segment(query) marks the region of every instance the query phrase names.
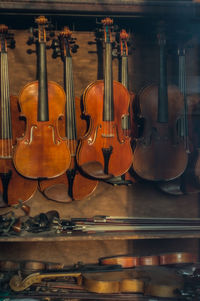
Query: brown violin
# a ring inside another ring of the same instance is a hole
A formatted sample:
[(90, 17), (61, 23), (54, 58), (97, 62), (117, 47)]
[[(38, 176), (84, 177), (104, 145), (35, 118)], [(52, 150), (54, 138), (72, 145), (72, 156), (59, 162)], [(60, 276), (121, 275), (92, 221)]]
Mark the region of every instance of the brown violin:
[(58, 119), (64, 115), (65, 103), (65, 93), (61, 86), (56, 83), (51, 81), (47, 81), (46, 50), (46, 33), (45, 29), (48, 20), (44, 16), (40, 16), (35, 20), (38, 25), (39, 76), (38, 81), (27, 84), (20, 92), (19, 101), (22, 116), (26, 117), (26, 131), (24, 137), (17, 140), (17, 144), (14, 153), (14, 163), (18, 172), (24, 176), (30, 178), (53, 178), (62, 174), (68, 169), (71, 160), (70, 151), (66, 140), (60, 136), (58, 129)]
[(138, 266), (148, 266), (169, 265), (173, 265), (195, 263), (197, 262), (197, 257), (195, 254), (187, 252), (178, 252), (174, 253), (169, 253), (158, 255), (141, 256), (141, 257), (129, 255), (119, 255), (107, 257), (104, 257), (99, 259), (99, 263), (102, 265), (120, 265), (124, 268), (132, 268)]
[(0, 110), (0, 180), (0, 191), (2, 194), (2, 206), (9, 205), (13, 205), (19, 203), (19, 201), (26, 201), (32, 197), (37, 188), (37, 181), (26, 179), (16, 172), (13, 163), (13, 146), (16, 142), (16, 138), (18, 135), (22, 135), (24, 126), (23, 122), (19, 120), (18, 98), (14, 96), (10, 96), (9, 87), (8, 61), (7, 52), (7, 39), (11, 44), (11, 36), (8, 32), (8, 28), (4, 25), (0, 25), (0, 45), (1, 67), (1, 87)]
[[(59, 33), (60, 48), (62, 53), (62, 57), (64, 62), (65, 86), (66, 98), (65, 122), (65, 126), (59, 128), (61, 136), (66, 136), (68, 145), (71, 155), (71, 163), (69, 168), (66, 173), (59, 177), (55, 179), (49, 180), (44, 180), (39, 182), (40, 190), (49, 198), (58, 201), (63, 201), (80, 200), (88, 196), (96, 189), (98, 182), (95, 180), (90, 179), (80, 173), (77, 167), (75, 159), (76, 152), (78, 140), (84, 128), (86, 132), (86, 122), (81, 121), (84, 127), (79, 126), (77, 130), (76, 117), (80, 118), (77, 113), (75, 103), (73, 80), (72, 60), (71, 53), (71, 46), (73, 42), (72, 37), (71, 38), (72, 33), (66, 26), (63, 32)], [(76, 103), (79, 103), (80, 108), (80, 99), (76, 98)]]
[(180, 116), (183, 109), (184, 102), (182, 93), (180, 91), (176, 86), (167, 85), (167, 73), (165, 53), (166, 38), (162, 30), (158, 36), (160, 48), (160, 76), (159, 85), (152, 85), (143, 89), (139, 95), (139, 102), (141, 115), (144, 120), (144, 128), (142, 137), (136, 140), (136, 146), (133, 153), (133, 169), (142, 178), (149, 180), (157, 181), (174, 179), (180, 176), (185, 170), (188, 160), (187, 150), (186, 150), (184, 141), (177, 133), (177, 120)]
[(81, 140), (77, 152), (77, 163), (86, 174), (95, 178), (103, 179), (107, 179), (113, 176), (119, 176), (125, 173), (130, 168), (132, 160), (132, 152), (130, 144), (130, 138), (124, 134), (122, 126), (122, 120), (128, 115), (128, 111), (130, 99), (130, 95), (126, 88), (119, 82), (113, 81), (112, 76), (112, 55), (111, 32), (111, 27), (113, 22), (109, 17), (101, 21), (104, 27), (105, 47), (105, 68), (104, 81), (102, 80), (97, 81), (89, 85), (84, 92), (83, 98), (84, 110), (84, 114), (90, 117), (90, 124), (88, 132)]

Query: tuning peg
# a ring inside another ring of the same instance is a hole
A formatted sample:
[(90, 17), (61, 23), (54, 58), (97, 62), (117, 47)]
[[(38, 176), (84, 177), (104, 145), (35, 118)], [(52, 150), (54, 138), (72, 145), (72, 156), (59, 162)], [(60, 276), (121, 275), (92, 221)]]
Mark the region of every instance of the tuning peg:
[(80, 46), (76, 44), (75, 43), (71, 49), (72, 52), (75, 53), (76, 53), (79, 47)]
[(88, 53), (92, 54), (97, 53), (97, 51), (88, 51)]
[(59, 47), (59, 41), (57, 39), (53, 39), (52, 41), (51, 48), (54, 49), (58, 47)]
[(49, 35), (51, 38), (55, 36), (55, 32), (53, 31), (52, 30), (49, 34)]
[(55, 48), (53, 51), (52, 55), (52, 59), (53, 57), (54, 59), (58, 57), (59, 56), (61, 56), (61, 51), (59, 49)]
[(14, 49), (15, 47), (16, 42), (15, 41), (14, 39), (11, 39), (8, 44), (9, 44), (9, 48)]
[(32, 45), (34, 42), (34, 37), (29, 37), (27, 43), (28, 45)]
[(28, 54), (36, 53), (36, 50), (29, 49), (26, 51), (27, 53)]
[(119, 53), (117, 48), (116, 48), (112, 50), (112, 56), (114, 57), (118, 57), (118, 55)]

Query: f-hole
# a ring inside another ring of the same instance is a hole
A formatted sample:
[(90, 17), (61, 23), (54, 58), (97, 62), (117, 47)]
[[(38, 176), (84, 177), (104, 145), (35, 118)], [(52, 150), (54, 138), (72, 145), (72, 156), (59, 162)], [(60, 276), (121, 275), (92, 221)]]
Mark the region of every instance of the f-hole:
[(111, 146), (108, 148), (102, 148), (102, 150), (104, 158), (104, 173), (107, 174), (108, 174), (108, 170), (109, 160), (113, 150), (113, 147)]
[(3, 199), (6, 204), (8, 204), (8, 186), (12, 175), (12, 171), (10, 169), (8, 173), (0, 173), (0, 177), (2, 182), (3, 190)]

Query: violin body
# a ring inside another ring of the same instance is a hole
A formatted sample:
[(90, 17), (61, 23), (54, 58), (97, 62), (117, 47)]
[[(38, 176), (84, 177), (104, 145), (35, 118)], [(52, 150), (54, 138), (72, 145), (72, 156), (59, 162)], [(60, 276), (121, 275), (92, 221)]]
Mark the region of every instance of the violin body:
[(16, 96), (10, 96), (10, 106), (12, 121), (12, 139), (0, 139), (0, 191), (2, 195), (3, 206), (8, 205), (12, 206), (19, 203), (19, 200), (23, 201), (23, 202), (28, 200), (32, 197), (36, 190), (38, 185), (37, 181), (27, 179), (21, 176), (16, 170), (13, 163), (12, 152), (13, 145), (16, 143), (16, 137), (22, 135), (24, 131), (24, 122), (19, 120), (18, 99)]
[(25, 86), (21, 92), (19, 98), (19, 102), (22, 116), (26, 117), (27, 125), (24, 137), (17, 139), (17, 143), (14, 154), (14, 164), (19, 173), (28, 178), (51, 178), (56, 177), (64, 173), (70, 164), (70, 152), (68, 148), (67, 143), (60, 135), (58, 131), (58, 119), (64, 115), (65, 97), (64, 91), (59, 85), (54, 82), (48, 81), (49, 121), (37, 121), (38, 90), (38, 80)]
[[(67, 172), (60, 176), (54, 179), (46, 180), (39, 181), (39, 185), (40, 189), (44, 194), (49, 199), (61, 202), (70, 202), (73, 200), (81, 200), (86, 197), (92, 194), (98, 185), (98, 181), (92, 180), (82, 175), (77, 168), (74, 156), (71, 156), (71, 163), (69, 168)], [(74, 141), (74, 145), (77, 145), (77, 141)]]
[[(104, 83), (101, 79), (89, 85), (86, 89), (83, 96), (84, 114), (90, 117), (90, 126), (88, 132), (81, 140), (77, 152), (77, 161), (79, 166), (87, 173), (87, 169), (84, 165), (86, 166), (88, 161), (95, 162), (99, 162), (104, 168), (104, 173), (113, 176), (119, 176), (125, 173), (130, 168), (132, 161), (132, 150), (130, 144), (130, 138), (124, 135), (121, 125), (123, 116), (128, 115), (128, 111), (130, 96), (126, 88), (120, 82), (113, 81), (113, 91), (114, 113), (114, 121), (103, 121), (103, 105)], [(105, 153), (108, 153), (108, 160), (105, 159)], [(95, 173), (91, 175), (95, 177)]]
[(168, 86), (168, 111), (169, 119), (168, 123), (158, 123), (157, 120), (158, 86), (153, 85), (143, 89), (139, 96), (141, 116), (144, 118), (144, 129), (142, 137), (137, 140), (133, 155), (133, 167), (135, 172), (144, 179), (157, 181), (174, 179), (180, 176), (187, 166), (188, 157), (184, 147), (184, 142), (177, 136), (176, 129), (176, 121), (180, 113), (183, 106), (183, 97), (176, 86)]
[(64, 174), (57, 178), (52, 180), (40, 181), (40, 188), (47, 198), (61, 202), (69, 202), (73, 200), (80, 200), (88, 196), (93, 193), (97, 186), (97, 181), (84, 177), (79, 171), (75, 159), (78, 141), (86, 132), (87, 128), (86, 120), (82, 119), (81, 106), (80, 99), (74, 97), (73, 81), (73, 77), (72, 58), (70, 52), (70, 44), (71, 36), (72, 32), (65, 26), (63, 33), (62, 31), (59, 36), (60, 43), (60, 47), (64, 63), (64, 75), (66, 98), (65, 114), (64, 119), (59, 122), (59, 132), (62, 137), (66, 137), (67, 144), (70, 151), (71, 157), (71, 163), (68, 170)]

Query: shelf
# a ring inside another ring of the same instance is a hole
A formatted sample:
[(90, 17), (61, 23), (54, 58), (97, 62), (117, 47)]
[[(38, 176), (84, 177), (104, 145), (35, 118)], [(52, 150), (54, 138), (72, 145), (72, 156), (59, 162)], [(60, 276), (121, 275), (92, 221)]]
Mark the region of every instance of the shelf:
[(195, 9), (199, 5), (190, 0), (173, 1), (167, 0), (162, 1), (160, 0), (150, 0), (146, 1), (142, 0), (98, 0), (100, 1), (86, 0), (82, 1), (78, 0), (69, 1), (61, 0), (56, 1), (54, 0), (38, 0), (8, 1), (4, 0), (0, 2), (0, 9), (7, 11), (22, 10), (26, 12), (36, 11), (40, 11), (50, 12), (53, 14), (59, 13), (60, 14), (73, 14), (87, 15), (91, 12), (93, 14), (97, 13), (102, 15), (115, 13), (118, 14), (129, 14), (142, 15), (149, 14), (153, 15), (158, 14), (164, 14), (168, 13), (180, 18), (184, 14), (188, 16), (195, 13)]
[(84, 234), (86, 233), (75, 235), (50, 235), (46, 234), (41, 235), (41, 234), (25, 236), (7, 236), (9, 237), (4, 236), (0, 237), (0, 242), (50, 242), (55, 241), (53, 242), (72, 241), (91, 241), (114, 240), (130, 240), (135, 239), (133, 240), (146, 239), (158, 239), (193, 238), (200, 238), (200, 231), (191, 231), (183, 232), (185, 231), (175, 232), (161, 232), (155, 231), (157, 232), (153, 232), (147, 233), (148, 232), (132, 233), (108, 233), (88, 234)]

